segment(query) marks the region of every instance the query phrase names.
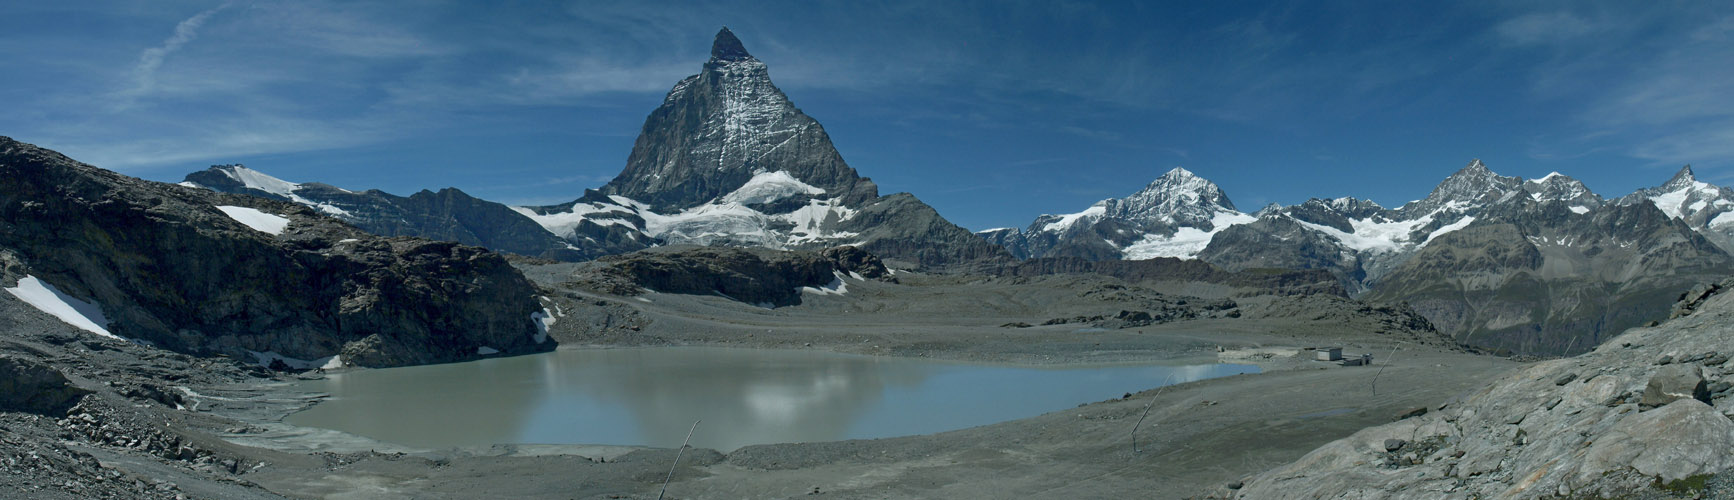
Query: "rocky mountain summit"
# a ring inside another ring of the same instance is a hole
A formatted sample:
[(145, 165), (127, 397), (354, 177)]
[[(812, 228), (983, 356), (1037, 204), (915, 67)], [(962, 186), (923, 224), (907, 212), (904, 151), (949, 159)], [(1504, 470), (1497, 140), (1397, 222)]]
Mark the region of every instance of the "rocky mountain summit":
[(1459, 400), (1434, 408), (1420, 408), (1397, 422), (1367, 429), (1324, 446), (1291, 464), (1253, 477), (1230, 496), (1241, 498), (1721, 498), (1734, 493), (1734, 482), (1727, 476), (1734, 467), (1734, 420), (1734, 365), (1728, 364), (1734, 349), (1734, 294), (1725, 293), (1734, 282), (1694, 288), (1675, 309), (1684, 315), (1657, 327), (1634, 329), (1581, 356), (1539, 363)]
[(1734, 215), (1728, 215), (1734, 212), (1734, 189), (1714, 185), (1697, 180), (1691, 166), (1686, 165), (1665, 183), (1656, 187), (1642, 189), (1613, 201), (1618, 205), (1653, 204), (1669, 216), (1683, 221), (1726, 250), (1734, 251)]
[(238, 165), (222, 165), (188, 175), (183, 185), (301, 203), (381, 236), (408, 235), (459, 242), (522, 255), (577, 262), (664, 245), (710, 245), (812, 251), (840, 245), (855, 245), (905, 268), (934, 267), (1010, 258), (1004, 250), (947, 221), (929, 206), (905, 192), (881, 197), (875, 184), (846, 164), (819, 122), (801, 112), (771, 81), (767, 65), (750, 54), (732, 32), (725, 28), (716, 35), (711, 56), (700, 72), (675, 84), (660, 106), (648, 116), (624, 168), (612, 181), (567, 204), (516, 208), (472, 197), (454, 188), (402, 197), (374, 190), (354, 192), (319, 183), (290, 183)]
[(983, 238), (1005, 247), (1017, 258), (1074, 257), (1096, 260), (1172, 257), (1194, 258), (1208, 243), (1213, 235), (1229, 226), (1251, 222), (1254, 218), (1238, 211), (1218, 186), (1182, 168), (1174, 168), (1129, 197), (1105, 199), (1080, 212), (1061, 215), (1042, 215), (1023, 230), (1008, 228), (979, 232)]
[(711, 56), (700, 73), (679, 81), (647, 119), (624, 169), (614, 180), (571, 203), (517, 209), (552, 233), (582, 250), (602, 241), (635, 242), (645, 247), (660, 244), (691, 244), (811, 250), (851, 244), (904, 267), (939, 266), (1007, 256), (1005, 251), (944, 220), (930, 207), (908, 194), (879, 195), (877, 186), (845, 163), (820, 124), (800, 111), (771, 81), (765, 64), (748, 53), (738, 38), (725, 27), (716, 35)]
[(390, 366), (474, 359), (486, 352), (521, 353), (550, 349), (532, 316), (541, 312), (534, 287), (499, 255), (480, 248), (416, 238), (382, 238), (359, 230), (299, 204), (144, 181), (79, 163), (55, 152), (0, 137), (0, 282), (12, 295), (95, 335), (122, 338), (171, 350), (204, 355), (222, 354), (263, 364), (305, 369), (326, 365)]

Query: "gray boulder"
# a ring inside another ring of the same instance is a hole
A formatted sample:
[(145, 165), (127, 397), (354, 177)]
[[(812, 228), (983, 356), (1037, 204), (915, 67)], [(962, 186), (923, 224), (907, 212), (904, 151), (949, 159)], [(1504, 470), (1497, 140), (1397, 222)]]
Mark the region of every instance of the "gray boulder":
[(1707, 384), (1696, 365), (1680, 364), (1672, 364), (1659, 369), (1649, 380), (1644, 390), (1641, 405), (1650, 408), (1659, 407), (1683, 399), (1695, 399), (1707, 403), (1711, 400)]
[(0, 411), (17, 411), (56, 416), (61, 416), (83, 396), (91, 392), (74, 386), (60, 371), (37, 361), (9, 356), (0, 356)]

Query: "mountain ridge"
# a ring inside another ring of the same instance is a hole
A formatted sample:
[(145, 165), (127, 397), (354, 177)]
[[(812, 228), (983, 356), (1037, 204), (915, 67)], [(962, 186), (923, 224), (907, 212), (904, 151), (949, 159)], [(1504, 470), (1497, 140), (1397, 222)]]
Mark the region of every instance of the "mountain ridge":
[[(1133, 258), (1134, 243), (1192, 234), (1199, 249), (1164, 256), (1202, 260), (1231, 272), (1267, 268), (1330, 270), (1352, 296), (1388, 301), (1410, 301), (1443, 330), (1483, 347), (1544, 354), (1587, 349), (1606, 336), (1665, 314), (1667, 298), (1701, 281), (1734, 272), (1734, 216), (1716, 219), (1734, 209), (1734, 191), (1697, 181), (1688, 166), (1663, 185), (1609, 201), (1577, 180), (1556, 172), (1535, 180), (1500, 175), (1476, 158), (1439, 183), (1426, 197), (1392, 209), (1358, 198), (1312, 199), (1290, 206), (1272, 204), (1251, 215), (1232, 210), (1232, 204), (1152, 205), (1159, 208), (1130, 218), (1114, 211), (1121, 199), (1105, 200), (1074, 214), (1040, 216), (1026, 228), (982, 231), (980, 237), (1005, 246), (1020, 258), (1065, 257), (1099, 261)], [(1206, 205), (1229, 217), (1202, 223), (1185, 212)], [(1148, 221), (1184, 220), (1193, 225), (1173, 231)], [(1177, 169), (1145, 187), (1161, 185)], [(1216, 188), (1207, 180), (1188, 181)]]

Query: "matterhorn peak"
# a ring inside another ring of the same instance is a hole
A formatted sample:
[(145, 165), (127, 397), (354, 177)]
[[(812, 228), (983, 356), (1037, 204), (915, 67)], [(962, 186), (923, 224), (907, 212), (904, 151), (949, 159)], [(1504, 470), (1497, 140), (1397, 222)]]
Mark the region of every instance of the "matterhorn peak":
[(742, 43), (727, 27), (723, 27), (716, 35), (711, 51), (712, 61), (737, 61), (755, 59), (747, 51)]

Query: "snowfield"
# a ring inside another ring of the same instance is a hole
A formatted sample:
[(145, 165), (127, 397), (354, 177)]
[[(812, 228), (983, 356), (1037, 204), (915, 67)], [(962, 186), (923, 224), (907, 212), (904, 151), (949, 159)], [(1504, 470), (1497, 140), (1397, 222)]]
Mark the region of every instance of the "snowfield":
[(234, 206), (215, 206), (223, 213), (233, 219), (255, 230), (273, 235), (281, 235), (289, 223), (289, 218), (266, 213), (253, 208)]
[(127, 340), (110, 332), (107, 328), (108, 321), (102, 311), (100, 305), (80, 300), (65, 294), (52, 285), (42, 281), (36, 277), (27, 275), (19, 280), (16, 286), (4, 289), (26, 303), (71, 325), (95, 334), (120, 340)]

